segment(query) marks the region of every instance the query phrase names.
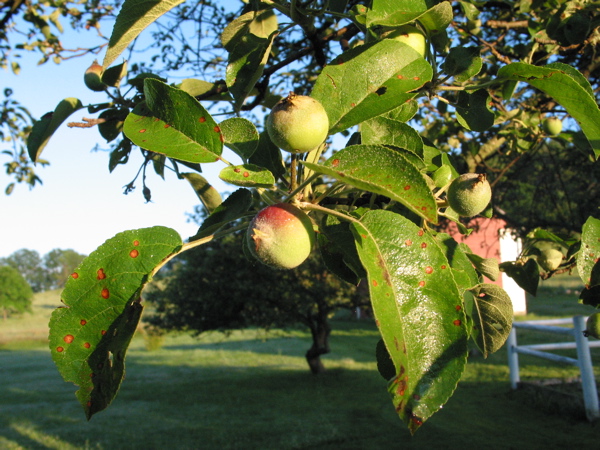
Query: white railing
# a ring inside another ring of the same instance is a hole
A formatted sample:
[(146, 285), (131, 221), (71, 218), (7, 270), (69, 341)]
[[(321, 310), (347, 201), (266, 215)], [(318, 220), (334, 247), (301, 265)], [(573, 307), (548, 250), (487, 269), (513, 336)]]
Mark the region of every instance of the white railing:
[[(591, 341), (583, 334), (586, 327), (586, 316), (576, 316), (572, 318), (514, 322), (507, 341), (511, 388), (516, 389), (520, 381), (518, 353), (525, 354), (576, 366), (580, 370), (585, 409), (587, 418), (590, 422), (600, 418), (600, 407), (590, 352), (590, 347), (600, 347), (600, 341)], [(525, 345), (518, 346), (517, 341), (517, 328), (574, 336), (575, 342), (566, 342), (545, 344)], [(577, 359), (552, 353), (548, 350), (570, 349), (577, 348)], [(573, 329), (557, 325), (573, 324)]]

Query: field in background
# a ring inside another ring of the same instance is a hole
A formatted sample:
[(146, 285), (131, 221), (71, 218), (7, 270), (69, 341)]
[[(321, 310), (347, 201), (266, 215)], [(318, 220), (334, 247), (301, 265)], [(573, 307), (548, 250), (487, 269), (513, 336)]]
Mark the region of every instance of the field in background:
[[(304, 330), (276, 330), (269, 333), (259, 330), (237, 331), (227, 338), (217, 333), (210, 333), (198, 340), (185, 335), (167, 336), (160, 350), (149, 352), (141, 335), (135, 338), (127, 358), (127, 376), (117, 397), (109, 409), (98, 414), (88, 422), (74, 396), (75, 386), (62, 381), (50, 358), (45, 342), (48, 316), (59, 303), (58, 292), (37, 294), (33, 314), (0, 322), (0, 448), (106, 449), (215, 448), (273, 449), (486, 448), (595, 448), (599, 427), (574, 416), (549, 411), (529, 395), (509, 390), (505, 349), (486, 359), (474, 355), (455, 394), (439, 413), (435, 414), (412, 438), (396, 417), (382, 379), (377, 372), (373, 354), (378, 335), (374, 325), (369, 321), (337, 320), (333, 323), (332, 353), (324, 358), (327, 372), (317, 377), (310, 374), (303, 356), (310, 344), (310, 334)], [(545, 282), (537, 297), (529, 300), (530, 314), (518, 320), (589, 314), (593, 310), (577, 304), (577, 280), (568, 279), (560, 286), (553, 279)], [(521, 357), (521, 379), (560, 378), (576, 377), (578, 369), (532, 358)], [(542, 338), (522, 332), (521, 343)], [(594, 349), (594, 362), (600, 368), (600, 352)]]

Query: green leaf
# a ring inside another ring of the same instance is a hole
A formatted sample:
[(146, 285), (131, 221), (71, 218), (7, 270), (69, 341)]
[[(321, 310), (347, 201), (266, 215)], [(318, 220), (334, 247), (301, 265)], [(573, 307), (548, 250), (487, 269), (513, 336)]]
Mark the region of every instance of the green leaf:
[(358, 253), (366, 271), (373, 311), (383, 339), (396, 369), (394, 378), (390, 380), (388, 388), (399, 416), (413, 433), (447, 401), (454, 391), (466, 364), (467, 350), (467, 333), (462, 297), (455, 282), (446, 257), (432, 236), (402, 216), (383, 210), (368, 211), (359, 222), (353, 225)]
[(237, 186), (250, 187), (260, 187), (271, 188), (275, 183), (275, 178), (271, 172), (267, 169), (253, 164), (242, 164), (244, 165), (228, 166), (226, 167), (220, 172), (219, 177), (224, 181)]
[(418, 19), (430, 32), (435, 33), (445, 29), (449, 25), (453, 18), (452, 5), (447, 1), (440, 3), (429, 9), (425, 0), (403, 0), (401, 3), (396, 0), (373, 0), (372, 10), (367, 13), (367, 24), (370, 28), (375, 25), (379, 25), (395, 27), (412, 22)]
[(253, 199), (251, 191), (244, 189), (239, 189), (234, 192), (222, 203), (212, 211), (211, 215), (207, 217), (201, 225), (196, 235), (189, 240), (191, 241), (196, 240), (213, 234), (230, 222), (239, 218), (251, 207)]
[(98, 117), (105, 120), (105, 121), (98, 124), (98, 130), (101, 136), (108, 142), (110, 142), (119, 137), (123, 129), (124, 121), (128, 114), (128, 110), (115, 108), (103, 110)]
[(76, 395), (83, 407), (88, 418), (107, 407), (116, 395), (123, 379), (125, 354), (140, 317), (143, 308), (140, 303), (140, 293), (155, 269), (169, 256), (177, 252), (182, 245), (181, 238), (174, 230), (162, 226), (122, 232), (108, 240), (85, 259), (68, 280), (62, 294), (62, 302), (66, 305), (54, 311), (50, 320), (49, 344), (52, 357), (64, 379), (79, 386)]
[(258, 146), (256, 150), (249, 158), (249, 163), (262, 167), (267, 168), (276, 178), (281, 177), (286, 174), (286, 169), (284, 165), (281, 150), (274, 144), (273, 144), (266, 131), (260, 133)]
[(189, 182), (206, 209), (210, 214), (221, 204), (222, 200), (221, 196), (217, 190), (200, 174), (192, 172), (182, 173), (180, 174)]
[(123, 131), (127, 137), (137, 145), (148, 150), (165, 155), (172, 158), (195, 163), (205, 163), (218, 161), (222, 152), (223, 144), (221, 130), (210, 114), (191, 96), (182, 90), (169, 86), (162, 82), (154, 79), (146, 79), (144, 90), (147, 102), (138, 104), (125, 120)]
[(81, 101), (76, 98), (66, 98), (57, 105), (54, 111), (46, 114), (38, 121), (34, 123), (30, 134), (27, 141), (28, 154), (33, 162), (37, 162), (44, 148), (47, 144), (54, 133), (65, 120), (73, 113), (78, 110), (83, 108)]
[(306, 162), (302, 163), (315, 172), (326, 174), (343, 181), (348, 184), (368, 191), (386, 196), (401, 203), (418, 215), (433, 223), (437, 223), (437, 208), (435, 199), (425, 179), (418, 169), (399, 151), (382, 146), (356, 145), (346, 148), (336, 153), (323, 164), (315, 164)]
[(458, 82), (464, 82), (476, 75), (481, 71), (483, 64), (482, 59), (479, 55), (481, 50), (479, 47), (453, 47), (450, 51), (446, 59), (443, 64), (443, 69), (445, 73), (453, 77)]
[(473, 338), (485, 358), (490, 354), (500, 349), (506, 340), (510, 332), (512, 326), (513, 314), (512, 301), (506, 292), (500, 287), (494, 284), (484, 284), (479, 285), (472, 289), (474, 300), (473, 308), (471, 316), (473, 319)]
[(560, 63), (554, 63), (543, 67), (539, 67), (523, 63), (513, 63), (501, 68), (498, 72), (498, 77), (519, 81), (523, 81), (535, 87), (550, 96), (566, 109), (570, 116), (578, 122), (591, 145), (596, 159), (600, 156), (600, 111), (590, 85), (586, 78), (573, 67)]
[(245, 160), (246, 160), (255, 152), (259, 142), (259, 134), (254, 124), (248, 120), (243, 118), (234, 117), (223, 121), (219, 125), (224, 138), (224, 144)]
[(194, 97), (201, 97), (205, 100), (212, 101), (231, 101), (232, 99), (231, 95), (226, 90), (226, 86), (222, 81), (219, 83), (213, 83), (197, 79), (184, 79), (177, 87)]
[(473, 264), (479, 273), (493, 281), (497, 279), (500, 273), (499, 267), (498, 260), (494, 258), (484, 258), (480, 256), (473, 253), (467, 253), (467, 256)]
[(127, 63), (126, 61), (122, 63), (115, 66), (110, 67), (105, 70), (102, 75), (102, 82), (109, 86), (115, 87), (119, 87), (122, 79), (127, 73)]
[(185, 0), (125, 0), (118, 15), (108, 44), (108, 48), (103, 63), (103, 67), (106, 68), (112, 64), (116, 59), (128, 46), (146, 27), (154, 22), (161, 16), (183, 2)]
[(539, 282), (539, 269), (537, 263), (532, 259), (528, 259), (525, 263), (519, 262), (504, 262), (500, 264), (500, 270), (505, 272), (509, 276), (523, 289), (532, 295), (536, 295)]
[(226, 83), (235, 100), (236, 111), (239, 111), (245, 99), (254, 88), (256, 83), (262, 74), (270, 52), (273, 41), (277, 35), (277, 18), (271, 9), (266, 9), (259, 11), (251, 11), (233, 20), (224, 30), (221, 39), (223, 45), (229, 53), (228, 64), (226, 70)]
[(436, 237), (437, 241), (449, 262), (454, 275), (455, 282), (456, 282), (460, 292), (466, 291), (479, 283), (479, 278), (468, 256), (464, 245), (460, 244), (453, 238), (449, 235), (445, 233), (439, 233)]
[(577, 256), (577, 269), (580, 277), (585, 285), (591, 285), (600, 284), (599, 280), (594, 280), (592, 275), (594, 266), (598, 266), (598, 262), (600, 257), (600, 220), (590, 216), (585, 223), (582, 229), (581, 246)]
[(366, 274), (358, 256), (354, 243), (354, 237), (348, 222), (342, 221), (336, 217), (331, 215), (326, 215), (322, 222), (317, 236), (320, 250), (324, 263), (329, 270), (341, 279), (349, 283), (356, 285)]
[(485, 131), (494, 125), (495, 114), (489, 108), (490, 96), (486, 90), (480, 89), (472, 93), (468, 93), (464, 91), (459, 91), (456, 109), (457, 119), (460, 124), (466, 128), (473, 131)]
[(408, 150), (423, 158), (423, 142), (418, 132), (407, 124), (383, 116), (379, 116), (364, 122), (361, 125), (361, 143), (367, 145), (390, 145)]
[(392, 39), (384, 39), (377, 42), (360, 46), (345, 52), (324, 68), (315, 83), (311, 96), (322, 103), (328, 115), (330, 124), (330, 134), (334, 134), (369, 119), (393, 110), (416, 96), (414, 92), (432, 79), (433, 72), (430, 64), (408, 45)]

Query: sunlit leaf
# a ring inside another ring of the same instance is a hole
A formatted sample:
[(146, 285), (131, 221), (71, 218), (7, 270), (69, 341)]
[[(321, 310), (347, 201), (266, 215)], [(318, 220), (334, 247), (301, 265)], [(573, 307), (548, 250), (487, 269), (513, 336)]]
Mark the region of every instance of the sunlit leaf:
[(43, 150), (54, 133), (67, 118), (76, 111), (83, 108), (81, 101), (76, 98), (66, 98), (57, 105), (54, 111), (46, 114), (32, 126), (32, 130), (28, 138), (27, 143), (28, 153), (32, 161), (37, 162)]
[(578, 123), (592, 147), (596, 158), (600, 157), (600, 110), (589, 82), (583, 75), (574, 68), (568, 65), (560, 63), (554, 63), (541, 67), (531, 65), (524, 63), (512, 63), (501, 68), (498, 72), (498, 77), (508, 79), (525, 82), (539, 89), (557, 101)]
[(512, 327), (513, 315), (512, 301), (506, 292), (499, 285), (483, 283), (472, 289), (473, 296), (474, 300), (471, 315), (473, 319), (473, 338), (484, 357), (485, 357), (501, 348), (508, 336)]
[(372, 44), (366, 44), (345, 52), (325, 67), (317, 78), (311, 96), (322, 103), (328, 115), (330, 124), (330, 133), (334, 134), (369, 119), (395, 109), (417, 95), (413, 91), (421, 87), (432, 78), (433, 72), (430, 64), (408, 45), (392, 39), (384, 39)]
[(143, 30), (164, 14), (183, 2), (185, 0), (125, 0), (116, 19), (102, 66), (106, 68), (112, 64), (116, 59)]
[(329, 175), (356, 187), (389, 197), (400, 202), (415, 213), (433, 223), (437, 223), (437, 208), (435, 200), (425, 179), (418, 169), (399, 151), (382, 146), (366, 145), (355, 145), (346, 148), (336, 153), (323, 164), (302, 163), (314, 171)]
[(162, 226), (122, 232), (110, 239), (89, 255), (71, 275), (60, 298), (65, 306), (55, 310), (50, 320), (49, 343), (52, 357), (64, 379), (79, 386), (76, 395), (83, 407), (88, 418), (107, 407), (116, 395), (125, 374), (125, 354), (138, 323), (142, 310), (140, 299), (141, 292), (152, 273), (163, 260), (178, 251), (182, 244), (181, 237), (173, 230)]
[(352, 225), (360, 258), (368, 274), (367, 278), (374, 315), (386, 347), (395, 367), (395, 376), (389, 382), (388, 390), (392, 396), (397, 413), (413, 433), (447, 401), (454, 391), (466, 364), (467, 348), (467, 330), (462, 297), (455, 282), (446, 257), (431, 235), (402, 216), (383, 210), (366, 212), (359, 222)]

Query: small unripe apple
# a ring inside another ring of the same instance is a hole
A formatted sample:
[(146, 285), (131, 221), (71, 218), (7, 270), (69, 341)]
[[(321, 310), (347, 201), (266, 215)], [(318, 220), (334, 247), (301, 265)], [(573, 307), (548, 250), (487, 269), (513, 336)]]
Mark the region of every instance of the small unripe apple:
[(472, 34), (477, 35), (481, 33), (482, 20), (481, 22), (481, 20), (477, 18), (478, 19), (468, 19), (467, 22), (467, 28)]
[(85, 71), (84, 78), (84, 82), (87, 87), (93, 91), (100, 92), (98, 91), (103, 91), (108, 87), (102, 80), (102, 75), (104, 70), (102, 66), (95, 60), (89, 68)]
[(585, 333), (587, 336), (591, 336), (597, 339), (600, 339), (600, 311), (595, 313), (591, 314), (588, 318), (586, 322), (586, 329)]
[(247, 231), (247, 244), (250, 251), (258, 260), (267, 265), (279, 269), (292, 269), (303, 263), (311, 253), (315, 240), (315, 234), (311, 219), (302, 211), (289, 203), (281, 203), (263, 208), (252, 220)]
[(425, 57), (426, 51), (426, 40), (424, 35), (417, 27), (410, 25), (403, 25), (385, 35), (384, 38), (393, 39), (408, 45), (416, 51), (423, 57)]
[(549, 117), (544, 119), (542, 123), (542, 127), (545, 133), (551, 136), (555, 136), (561, 133), (563, 127), (562, 122), (559, 118), (553, 117)]
[(542, 250), (540, 256), (536, 259), (540, 267), (547, 272), (553, 271), (557, 269), (562, 262), (563, 258), (563, 253), (556, 249), (549, 248)]
[(447, 200), (451, 208), (461, 216), (466, 217), (471, 217), (483, 212), (490, 202), (492, 194), (490, 185), (486, 178), (486, 174), (467, 173), (460, 176), (453, 181), (448, 189)]
[(293, 153), (304, 153), (317, 149), (325, 140), (329, 131), (329, 122), (327, 114), (320, 102), (310, 97), (290, 93), (287, 97), (279, 101), (272, 109), (267, 119), (266, 129), (272, 142), (283, 150)]

